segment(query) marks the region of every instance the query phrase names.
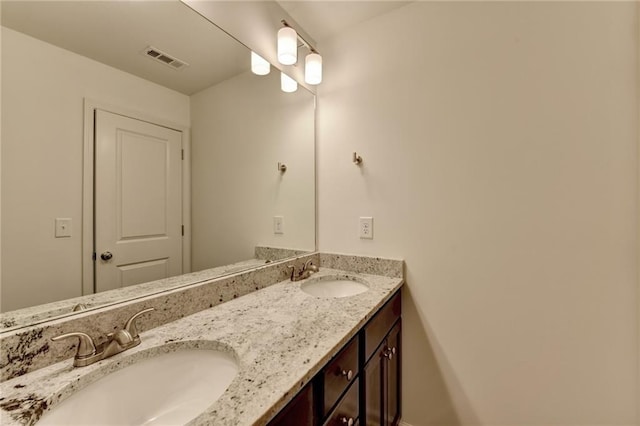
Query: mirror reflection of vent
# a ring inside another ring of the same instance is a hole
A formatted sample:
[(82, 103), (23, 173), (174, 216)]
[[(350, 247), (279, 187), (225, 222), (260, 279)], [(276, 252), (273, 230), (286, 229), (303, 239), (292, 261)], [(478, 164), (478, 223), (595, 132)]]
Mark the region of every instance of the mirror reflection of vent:
[(189, 66), (189, 64), (166, 53), (158, 49), (151, 46), (147, 46), (142, 53), (158, 62), (168, 66), (174, 69), (178, 70), (183, 68)]

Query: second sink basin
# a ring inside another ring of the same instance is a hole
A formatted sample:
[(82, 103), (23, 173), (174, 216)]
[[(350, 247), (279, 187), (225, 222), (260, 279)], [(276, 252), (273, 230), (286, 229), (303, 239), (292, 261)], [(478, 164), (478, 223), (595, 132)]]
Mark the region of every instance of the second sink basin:
[(353, 276), (345, 275), (326, 275), (328, 276), (312, 277), (301, 285), (301, 290), (313, 296), (322, 297), (328, 297), (339, 298), (353, 296), (368, 291), (369, 288), (365, 280)]
[(238, 365), (234, 358), (225, 352), (203, 349), (181, 349), (177, 351), (165, 353), (140, 361), (115, 372), (109, 374), (75, 393), (54, 407), (41, 418), (37, 425), (172, 425), (185, 424), (203, 412), (224, 393), (238, 372)]

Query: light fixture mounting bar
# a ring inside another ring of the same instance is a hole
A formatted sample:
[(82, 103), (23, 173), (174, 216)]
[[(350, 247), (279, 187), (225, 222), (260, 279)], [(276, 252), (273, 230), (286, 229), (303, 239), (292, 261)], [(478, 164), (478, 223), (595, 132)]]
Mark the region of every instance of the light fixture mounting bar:
[(300, 35), (299, 31), (289, 24), (286, 20), (282, 19), (281, 21), (282, 25), (288, 27), (292, 28), (297, 31), (296, 32), (297, 37), (299, 41), (313, 53), (319, 53), (305, 38)]

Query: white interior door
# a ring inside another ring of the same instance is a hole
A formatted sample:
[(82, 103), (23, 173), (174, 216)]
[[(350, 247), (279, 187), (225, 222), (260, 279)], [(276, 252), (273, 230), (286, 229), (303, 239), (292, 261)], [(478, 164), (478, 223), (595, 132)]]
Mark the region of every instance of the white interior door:
[(99, 292), (182, 274), (182, 133), (165, 127), (96, 109), (95, 122), (95, 222), (95, 291)]

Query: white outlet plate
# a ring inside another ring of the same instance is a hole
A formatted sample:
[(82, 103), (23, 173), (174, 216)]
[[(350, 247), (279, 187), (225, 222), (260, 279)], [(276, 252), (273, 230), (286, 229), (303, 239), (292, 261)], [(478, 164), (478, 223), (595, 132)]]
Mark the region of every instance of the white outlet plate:
[(274, 234), (284, 234), (284, 217), (282, 216), (274, 216), (273, 219), (273, 230)]
[(373, 239), (373, 217), (360, 217), (359, 222), (359, 235), (361, 239)]
[(55, 237), (58, 238), (71, 237), (72, 235), (71, 230), (72, 232), (72, 222), (70, 218), (55, 218)]

